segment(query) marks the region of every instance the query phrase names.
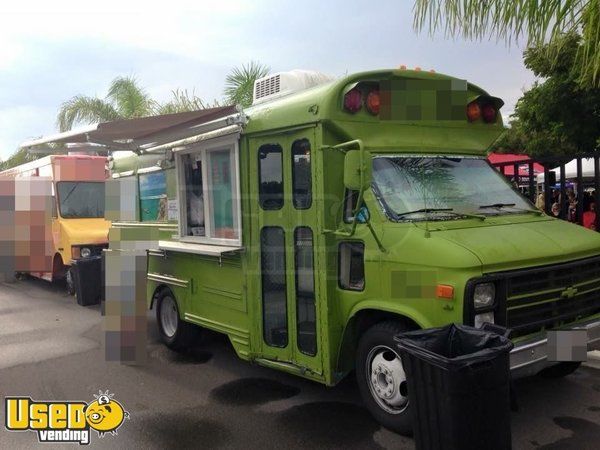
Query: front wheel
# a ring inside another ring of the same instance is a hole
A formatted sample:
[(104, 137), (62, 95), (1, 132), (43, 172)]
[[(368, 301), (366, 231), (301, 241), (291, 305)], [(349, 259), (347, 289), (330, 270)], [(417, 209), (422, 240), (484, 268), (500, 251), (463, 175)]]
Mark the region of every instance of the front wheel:
[(407, 377), (402, 364), (394, 337), (397, 334), (408, 330), (406, 326), (397, 321), (389, 321), (374, 325), (363, 334), (359, 342), (356, 358), (356, 374), (360, 393), (367, 408), (374, 418), (386, 428), (404, 435), (412, 435), (412, 420), (407, 387)]
[(188, 347), (199, 336), (199, 328), (192, 324), (181, 320), (177, 303), (172, 293), (168, 290), (163, 290), (158, 296), (157, 301), (156, 314), (160, 337), (164, 344), (171, 349), (178, 350)]

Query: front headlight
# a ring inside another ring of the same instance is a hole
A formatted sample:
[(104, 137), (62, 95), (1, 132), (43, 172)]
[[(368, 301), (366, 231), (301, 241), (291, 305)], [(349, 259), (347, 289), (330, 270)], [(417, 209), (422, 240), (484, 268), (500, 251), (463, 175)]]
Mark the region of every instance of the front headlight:
[(82, 258), (87, 258), (91, 256), (91, 251), (89, 248), (85, 247), (84, 247), (80, 249), (80, 254)]
[(476, 285), (474, 290), (473, 299), (475, 309), (482, 309), (491, 307), (494, 305), (495, 297), (495, 287), (493, 283), (482, 283)]

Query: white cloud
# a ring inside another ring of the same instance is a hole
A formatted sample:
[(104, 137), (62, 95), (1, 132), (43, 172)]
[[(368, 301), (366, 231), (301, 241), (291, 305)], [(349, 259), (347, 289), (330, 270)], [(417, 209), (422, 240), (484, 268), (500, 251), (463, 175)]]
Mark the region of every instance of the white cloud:
[(162, 51), (208, 62), (217, 59), (225, 59), (235, 53), (235, 46), (226, 44), (238, 36), (238, 22), (251, 13), (258, 3), (241, 1), (205, 2), (185, 0), (173, 0), (156, 7), (145, 1), (125, 1), (110, 0), (98, 3), (61, 0), (49, 2), (25, 1), (14, 5), (0, 5), (0, 39), (2, 51), (10, 57), (3, 65), (16, 63), (15, 56), (28, 57), (23, 51), (23, 42), (42, 39), (50, 44), (66, 40), (81, 41), (101, 39), (107, 46), (124, 44), (142, 50)]

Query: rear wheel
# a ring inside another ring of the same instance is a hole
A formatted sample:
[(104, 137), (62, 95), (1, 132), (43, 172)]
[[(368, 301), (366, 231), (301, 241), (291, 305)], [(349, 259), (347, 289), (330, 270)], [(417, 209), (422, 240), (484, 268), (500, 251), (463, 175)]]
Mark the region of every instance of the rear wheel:
[(377, 421), (387, 428), (404, 435), (412, 435), (412, 420), (407, 387), (407, 379), (394, 338), (395, 335), (409, 329), (400, 322), (388, 321), (374, 325), (364, 333), (359, 342), (356, 358), (356, 373), (359, 389), (364, 402), (368, 410)]
[(544, 378), (561, 378), (569, 375), (576, 371), (581, 365), (581, 362), (562, 362), (556, 365), (551, 366), (541, 371), (541, 372), (538, 374)]
[(195, 340), (199, 337), (200, 330), (197, 326), (181, 320), (177, 303), (174, 296), (170, 290), (164, 290), (158, 295), (156, 311), (159, 332), (161, 339), (166, 346), (172, 349), (182, 349), (187, 347)]

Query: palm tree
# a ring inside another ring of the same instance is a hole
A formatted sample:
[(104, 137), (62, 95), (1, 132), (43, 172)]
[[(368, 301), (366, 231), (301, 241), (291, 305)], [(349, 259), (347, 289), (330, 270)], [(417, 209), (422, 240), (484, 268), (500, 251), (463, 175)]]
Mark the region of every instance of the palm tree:
[(13, 167), (14, 167), (37, 159), (45, 155), (37, 154), (32, 154), (28, 153), (27, 149), (17, 149), (14, 153), (9, 156), (6, 160), (0, 162), (0, 171), (6, 170)]
[(69, 130), (77, 123), (85, 122), (89, 123), (98, 122), (106, 122), (115, 120), (147, 116), (152, 114), (156, 104), (139, 85), (134, 77), (117, 77), (112, 81), (106, 99), (78, 95), (62, 104), (57, 117), (57, 125), (61, 132)]
[(248, 64), (244, 64), (240, 67), (235, 67), (227, 76), (225, 82), (225, 88), (224, 92), (227, 104), (237, 104), (246, 107), (251, 106), (253, 99), (253, 95), (254, 83), (256, 79), (266, 76), (271, 71), (269, 67), (258, 62), (252, 61)]
[(186, 89), (184, 90), (176, 89), (172, 91), (172, 99), (166, 103), (162, 104), (157, 104), (155, 110), (155, 114), (167, 114), (199, 110), (220, 106), (219, 102), (215, 100), (210, 104), (205, 102), (192, 91), (191, 93)]
[(581, 84), (585, 86), (600, 86), (600, 0), (570, 0), (566, 1), (528, 0), (415, 0), (414, 9), (414, 27), (418, 32), (427, 27), (432, 35), (441, 27), (448, 36), (462, 36), (469, 39), (481, 39), (487, 36), (503, 39), (509, 42), (525, 37), (529, 46), (537, 46), (545, 43), (556, 44), (547, 46), (556, 62), (560, 53), (560, 37), (566, 33), (575, 32), (582, 34), (582, 45), (578, 54), (575, 67)]

